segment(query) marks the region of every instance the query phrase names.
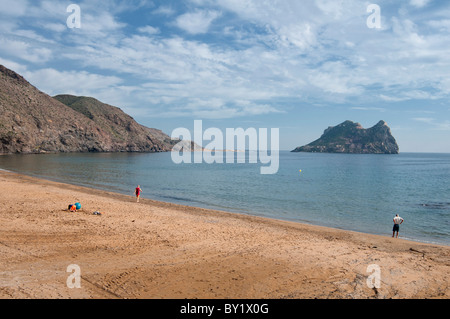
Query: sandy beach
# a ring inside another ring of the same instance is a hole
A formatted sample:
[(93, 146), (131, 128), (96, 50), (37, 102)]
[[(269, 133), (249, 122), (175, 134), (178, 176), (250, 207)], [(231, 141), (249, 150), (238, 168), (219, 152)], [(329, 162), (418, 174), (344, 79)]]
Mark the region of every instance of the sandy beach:
[[(210, 299), (223, 298), (246, 299), (312, 299), (393, 298), (397, 299), (424, 298), (450, 298), (450, 247), (426, 244), (391, 238), (389, 232), (384, 237), (296, 223), (182, 206), (143, 199), (137, 204), (133, 196), (128, 196), (42, 180), (0, 170), (0, 299), (111, 299), (115, 298), (148, 299)], [(81, 272), (81, 288), (69, 288), (68, 279), (73, 273), (67, 268), (76, 264)], [(369, 287), (367, 280), (373, 278), (373, 269), (379, 269), (380, 288)], [(76, 202), (83, 204), (79, 212), (67, 212), (67, 206)], [(103, 215), (93, 215), (97, 210)]]

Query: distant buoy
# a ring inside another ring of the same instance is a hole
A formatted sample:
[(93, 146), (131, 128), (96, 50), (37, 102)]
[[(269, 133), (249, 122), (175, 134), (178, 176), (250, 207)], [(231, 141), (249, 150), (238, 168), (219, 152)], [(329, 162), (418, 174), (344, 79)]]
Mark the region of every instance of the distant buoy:
[(299, 170), (299, 172), (302, 172), (302, 170)]

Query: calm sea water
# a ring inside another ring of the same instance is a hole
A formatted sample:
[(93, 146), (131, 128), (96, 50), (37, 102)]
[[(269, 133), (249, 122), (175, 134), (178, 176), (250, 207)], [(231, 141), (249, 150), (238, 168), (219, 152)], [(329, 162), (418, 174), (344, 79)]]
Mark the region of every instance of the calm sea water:
[(181, 204), (306, 223), (387, 236), (392, 236), (392, 220), (396, 212), (405, 219), (400, 232), (401, 238), (450, 245), (450, 154), (428, 154), (368, 155), (294, 153), (280, 151), (280, 168), (276, 175), (260, 175), (261, 164), (185, 164), (177, 165), (172, 162), (170, 153), (146, 154), (64, 154), (0, 156), (0, 168), (42, 178), (132, 195), (135, 187), (140, 184), (144, 192), (142, 197)]

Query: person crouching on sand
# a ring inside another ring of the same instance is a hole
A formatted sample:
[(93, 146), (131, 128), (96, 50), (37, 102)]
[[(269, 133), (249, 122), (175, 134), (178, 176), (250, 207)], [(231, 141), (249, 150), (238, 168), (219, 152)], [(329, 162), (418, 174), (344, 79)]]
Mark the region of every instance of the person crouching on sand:
[(135, 194), (137, 199), (137, 203), (138, 201), (139, 203), (140, 195), (142, 192), (142, 188), (141, 190), (140, 185), (138, 185), (135, 190)]
[(395, 233), (397, 233), (396, 238), (398, 238), (399, 234), (399, 227), (404, 221), (403, 217), (402, 219), (397, 213), (393, 220), (394, 222), (393, 233), (392, 237), (394, 238), (395, 237)]

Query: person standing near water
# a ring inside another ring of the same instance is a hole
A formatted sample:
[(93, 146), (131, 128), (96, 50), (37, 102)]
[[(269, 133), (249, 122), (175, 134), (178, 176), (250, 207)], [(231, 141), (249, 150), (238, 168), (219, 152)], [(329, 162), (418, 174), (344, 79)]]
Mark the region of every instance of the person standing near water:
[(141, 190), (140, 185), (138, 185), (135, 190), (135, 194), (137, 199), (137, 203), (138, 201), (139, 203), (140, 195), (142, 192), (142, 188)]
[(393, 236), (392, 234), (393, 239), (395, 237), (395, 233), (397, 233), (396, 238), (398, 238), (399, 234), (399, 227), (404, 221), (403, 217), (402, 219), (397, 213), (393, 220), (394, 224), (393, 231)]

